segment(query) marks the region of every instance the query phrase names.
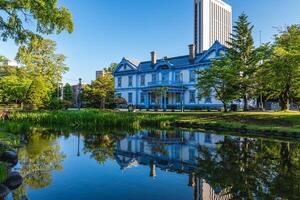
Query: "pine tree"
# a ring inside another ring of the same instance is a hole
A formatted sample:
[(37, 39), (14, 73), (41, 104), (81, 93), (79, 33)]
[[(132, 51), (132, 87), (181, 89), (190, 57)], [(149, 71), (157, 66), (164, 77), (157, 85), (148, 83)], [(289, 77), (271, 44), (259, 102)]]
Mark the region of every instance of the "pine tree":
[(244, 13), (239, 16), (238, 20), (233, 27), (233, 33), (231, 39), (228, 43), (230, 47), (228, 53), (228, 57), (232, 62), (232, 66), (234, 70), (233, 70), (236, 76), (235, 85), (238, 86), (239, 97), (243, 99), (244, 107), (244, 111), (248, 111), (248, 101), (254, 93), (255, 88), (253, 78), (256, 70), (254, 50), (255, 50), (254, 43), (252, 35), (252, 31), (253, 27), (249, 21), (248, 23), (248, 16)]

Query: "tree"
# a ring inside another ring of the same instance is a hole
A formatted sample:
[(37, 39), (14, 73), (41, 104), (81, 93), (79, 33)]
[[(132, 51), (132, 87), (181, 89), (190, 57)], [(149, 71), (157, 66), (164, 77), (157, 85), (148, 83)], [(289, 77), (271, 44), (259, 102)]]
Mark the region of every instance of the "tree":
[(73, 98), (73, 91), (72, 86), (68, 83), (66, 83), (63, 90), (63, 96), (64, 100), (72, 102)]
[(263, 109), (265, 101), (272, 97), (272, 91), (270, 87), (269, 80), (270, 79), (266, 78), (268, 62), (270, 61), (273, 49), (270, 43), (266, 43), (255, 49), (255, 55), (258, 62), (257, 65), (257, 69), (254, 76), (255, 87), (257, 98), (258, 99), (259, 99), (260, 108)]
[(248, 21), (248, 17), (244, 13), (239, 16), (238, 20), (233, 27), (233, 33), (231, 37), (231, 41), (228, 43), (230, 47), (228, 51), (228, 56), (232, 63), (232, 68), (234, 69), (236, 77), (235, 82), (236, 85), (239, 86), (239, 92), (240, 96), (243, 100), (244, 106), (244, 111), (248, 111), (248, 101), (250, 97), (254, 94), (254, 85), (253, 77), (255, 73), (256, 69), (256, 63), (254, 51), (254, 44), (252, 36), (252, 31), (253, 27)]
[[(23, 43), (28, 41), (31, 37), (37, 33), (44, 34), (60, 33), (65, 30), (70, 33), (74, 31), (74, 27), (71, 14), (67, 8), (63, 7), (58, 7), (58, 0), (38, 0), (40, 1), (32, 0), (7, 0), (5, 1), (0, 1), (0, 10), (2, 11), (0, 17), (0, 36), (3, 41), (5, 41), (9, 38), (14, 39), (16, 43)], [(29, 29), (27, 25), (25, 27), (24, 23), (27, 23), (32, 21), (31, 25), (35, 25), (35, 29), (36, 33)]]
[(93, 81), (91, 85), (88, 85), (83, 88), (83, 93), (85, 101), (87, 101), (88, 106), (93, 107), (105, 109), (108, 106), (112, 106), (114, 102), (114, 81), (113, 77), (111, 73), (107, 71), (106, 70), (103, 76), (98, 78), (97, 80)]
[(224, 111), (227, 112), (227, 105), (235, 99), (237, 94), (236, 95), (237, 88), (231, 83), (234, 81), (231, 81), (235, 78), (235, 74), (232, 71), (230, 64), (231, 63), (229, 58), (225, 58), (221, 60), (215, 60), (213, 63), (212, 67), (205, 70), (202, 70), (198, 71), (198, 76), (199, 74), (197, 86), (199, 90), (199, 94), (198, 98), (210, 97), (213, 94), (215, 94), (216, 99), (221, 101), (222, 102), (224, 107)]
[(54, 89), (58, 82), (62, 81), (62, 75), (68, 71), (68, 67), (65, 64), (65, 56), (62, 54), (56, 54), (56, 43), (53, 41), (47, 39), (43, 39), (39, 37), (33, 36), (29, 44), (23, 45), (19, 48), (16, 58), (17, 61), (24, 65), (25, 69), (32, 77), (41, 76), (44, 78), (45, 82), (49, 85), (50, 89)]
[(300, 25), (291, 25), (284, 30), (279, 32), (275, 37), (275, 41), (273, 45), (273, 52), (269, 61), (265, 64), (264, 77), (269, 80), (269, 88), (272, 92), (270, 97), (279, 99), (281, 107), (281, 110), (288, 110), (289, 108), (290, 100), (294, 98), (300, 97)]
[(41, 76), (37, 76), (39, 77), (35, 77), (35, 78), (32, 82), (27, 92), (26, 97), (26, 103), (33, 106), (37, 108), (38, 108), (45, 104), (43, 103), (48, 100), (49, 100), (49, 89), (48, 87)]
[(0, 71), (5, 75), (0, 77), (0, 102), (3, 103), (18, 103), (23, 104), (26, 100), (27, 92), (32, 82), (32, 80), (31, 79), (23, 68), (18, 68), (10, 67), (2, 66), (4, 67), (0, 67)]

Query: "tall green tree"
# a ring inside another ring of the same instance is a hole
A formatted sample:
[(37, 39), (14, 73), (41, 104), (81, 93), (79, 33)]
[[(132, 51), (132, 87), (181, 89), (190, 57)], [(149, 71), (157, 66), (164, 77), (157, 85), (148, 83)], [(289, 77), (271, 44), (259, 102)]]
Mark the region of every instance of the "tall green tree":
[(263, 76), (269, 81), (269, 88), (271, 92), (270, 97), (279, 99), (282, 110), (288, 110), (291, 99), (300, 97), (300, 25), (290, 25), (284, 30), (279, 32), (275, 37), (275, 41), (273, 45), (273, 52), (269, 61), (265, 64), (265, 68)]
[[(74, 28), (72, 16), (69, 10), (65, 7), (59, 7), (58, 0), (16, 0), (0, 0), (0, 10), (2, 11), (0, 15), (0, 36), (3, 41), (5, 41), (9, 38), (14, 39), (16, 43), (20, 43), (27, 42), (33, 35), (38, 34), (45, 34), (60, 33), (65, 30), (70, 33), (73, 32)], [(32, 28), (28, 28), (28, 23), (30, 22), (31, 27), (35, 27), (33, 32)]]
[(73, 91), (72, 86), (68, 83), (66, 83), (63, 89), (63, 99), (67, 101), (70, 101), (70, 103), (73, 99)]
[(104, 109), (108, 107), (111, 107), (114, 102), (114, 80), (112, 75), (109, 71), (105, 71), (105, 73), (103, 76), (98, 78), (97, 80), (93, 81), (91, 85), (86, 85), (83, 89), (83, 93), (84, 99), (89, 107), (101, 108)]
[(44, 105), (44, 103), (48, 101), (49, 99), (49, 88), (41, 76), (37, 76), (39, 77), (35, 77), (33, 81), (31, 83), (26, 95), (26, 103), (30, 104), (28, 105), (32, 105), (37, 108), (38, 108)]
[(54, 89), (57, 85), (58, 82), (61, 82), (63, 74), (68, 71), (68, 68), (64, 62), (66, 58), (63, 54), (56, 54), (56, 44), (54, 41), (35, 36), (31, 38), (30, 43), (25, 45), (20, 46), (16, 58), (17, 61), (22, 64), (31, 77), (42, 76), (51, 89)]
[(17, 103), (21, 104), (25, 102), (28, 90), (32, 82), (31, 78), (28, 75), (24, 69), (22, 68), (6, 67), (4, 66), (0, 68), (1, 73), (5, 75), (0, 77), (0, 103)]
[(237, 93), (236, 94), (237, 88), (232, 84), (234, 78), (235, 80), (235, 75), (232, 70), (231, 65), (229, 58), (224, 58), (226, 59), (218, 60), (214, 61), (212, 67), (205, 70), (198, 71), (198, 81), (197, 86), (199, 90), (198, 97), (200, 99), (207, 97), (210, 97), (213, 93), (217, 100), (219, 100), (223, 103), (224, 111), (226, 112), (228, 111), (227, 106), (229, 103), (236, 99)]
[(254, 43), (252, 35), (252, 31), (253, 27), (248, 20), (248, 15), (244, 14), (240, 15), (237, 21), (233, 27), (233, 33), (231, 39), (228, 43), (230, 47), (228, 51), (228, 57), (232, 62), (232, 66), (235, 72), (236, 77), (235, 84), (239, 86), (239, 94), (243, 101), (244, 107), (244, 111), (248, 111), (248, 101), (251, 96), (255, 93), (255, 87), (253, 79), (256, 69), (256, 61), (254, 51), (255, 50)]

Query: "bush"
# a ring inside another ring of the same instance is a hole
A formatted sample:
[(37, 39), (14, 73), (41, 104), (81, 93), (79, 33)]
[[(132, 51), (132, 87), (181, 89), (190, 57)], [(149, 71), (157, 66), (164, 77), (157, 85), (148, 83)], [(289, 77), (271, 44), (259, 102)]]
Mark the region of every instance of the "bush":
[(46, 109), (53, 110), (65, 110), (71, 107), (72, 103), (69, 101), (57, 99), (53, 99), (46, 108)]

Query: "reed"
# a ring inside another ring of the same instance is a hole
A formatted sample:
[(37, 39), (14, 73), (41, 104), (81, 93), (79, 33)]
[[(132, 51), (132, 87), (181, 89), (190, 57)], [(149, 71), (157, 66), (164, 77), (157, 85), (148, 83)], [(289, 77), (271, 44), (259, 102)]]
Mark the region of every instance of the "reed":
[(7, 164), (3, 162), (0, 162), (0, 184), (5, 182), (8, 176)]

